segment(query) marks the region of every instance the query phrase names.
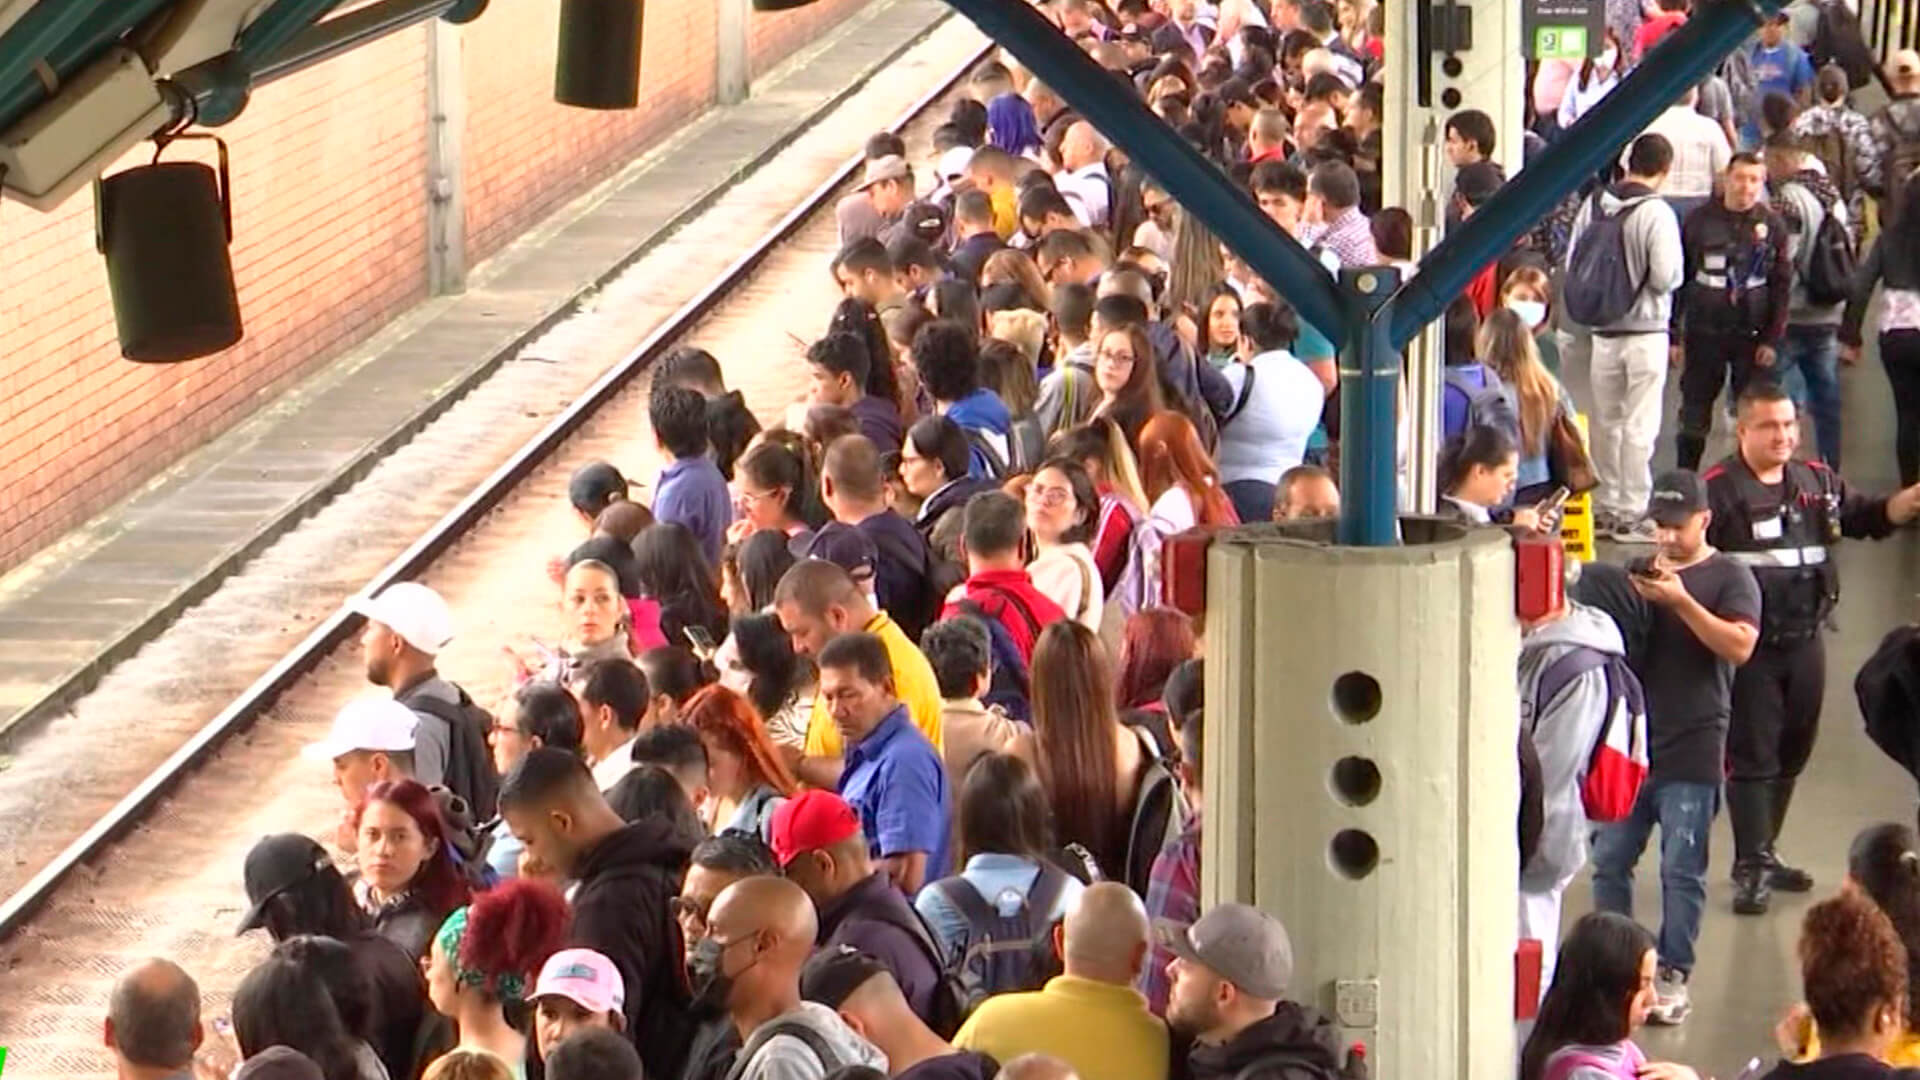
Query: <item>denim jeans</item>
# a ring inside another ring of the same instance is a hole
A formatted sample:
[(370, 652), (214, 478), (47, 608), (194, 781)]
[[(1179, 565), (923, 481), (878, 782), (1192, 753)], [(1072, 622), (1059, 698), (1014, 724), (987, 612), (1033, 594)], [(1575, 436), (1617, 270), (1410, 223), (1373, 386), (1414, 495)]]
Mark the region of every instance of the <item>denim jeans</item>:
[(1791, 393), (1796, 403), (1808, 407), (1814, 420), (1820, 457), (1831, 469), (1840, 469), (1841, 439), (1841, 400), (1838, 376), (1837, 326), (1790, 325), (1776, 350), (1776, 376)]
[(1660, 860), (1662, 919), (1657, 941), (1660, 963), (1683, 972), (1691, 972), (1705, 899), (1711, 828), (1719, 808), (1720, 790), (1717, 784), (1648, 780), (1642, 787), (1632, 813), (1622, 821), (1597, 827), (1592, 846), (1595, 908), (1631, 916), (1633, 871), (1656, 824), (1661, 830)]

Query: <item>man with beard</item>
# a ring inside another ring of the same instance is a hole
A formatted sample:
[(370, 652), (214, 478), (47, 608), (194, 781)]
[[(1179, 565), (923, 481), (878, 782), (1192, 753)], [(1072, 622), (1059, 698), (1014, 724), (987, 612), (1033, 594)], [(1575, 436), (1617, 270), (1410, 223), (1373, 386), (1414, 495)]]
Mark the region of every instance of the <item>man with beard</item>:
[(418, 716), (413, 753), (413, 776), (426, 786), (442, 785), (466, 801), (477, 822), (492, 818), (499, 783), (488, 741), (492, 720), (460, 687), (440, 677), (435, 668), (435, 657), (454, 637), (452, 618), (446, 603), (435, 591), (419, 583), (397, 582), (375, 596), (356, 599), (350, 610), (368, 619), (361, 641), (368, 682), (390, 689), (395, 699)]
[(1160, 944), (1175, 955), (1168, 967), (1171, 984), (1166, 1019), (1175, 1033), (1193, 1040), (1187, 1052), (1185, 1075), (1192, 1080), (1335, 1080), (1342, 1075), (1340, 1038), (1332, 1021), (1309, 1007), (1285, 999), (1293, 965), (1290, 939), (1278, 919), (1246, 904), (1221, 904), (1190, 925), (1161, 921), (1154, 927)]

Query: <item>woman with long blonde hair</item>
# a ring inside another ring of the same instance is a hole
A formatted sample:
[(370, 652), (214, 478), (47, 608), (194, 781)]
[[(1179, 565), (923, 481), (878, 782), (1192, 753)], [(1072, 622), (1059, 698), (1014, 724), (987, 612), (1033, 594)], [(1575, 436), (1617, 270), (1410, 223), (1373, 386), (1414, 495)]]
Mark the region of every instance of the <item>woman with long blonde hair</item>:
[(1535, 502), (1549, 493), (1554, 486), (1550, 471), (1549, 452), (1553, 427), (1563, 412), (1571, 414), (1573, 406), (1563, 387), (1542, 363), (1533, 334), (1519, 314), (1504, 306), (1491, 312), (1479, 330), (1475, 347), (1481, 359), (1513, 393), (1520, 426), (1519, 460), (1514, 501), (1518, 506)]

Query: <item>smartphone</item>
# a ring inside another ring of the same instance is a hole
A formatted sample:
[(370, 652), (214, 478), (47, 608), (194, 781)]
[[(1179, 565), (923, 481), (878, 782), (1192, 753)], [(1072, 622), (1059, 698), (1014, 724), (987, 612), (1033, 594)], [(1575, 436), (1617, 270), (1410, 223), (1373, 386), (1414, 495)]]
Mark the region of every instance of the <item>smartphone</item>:
[(683, 632), (690, 643), (695, 653), (703, 659), (711, 659), (717, 647), (710, 634), (703, 626), (691, 625), (683, 628)]
[(1753, 1057), (1738, 1075), (1735, 1080), (1756, 1080), (1763, 1073), (1762, 1060), (1758, 1057)]
[(1536, 511), (1543, 519), (1558, 514), (1564, 507), (1571, 494), (1570, 490), (1564, 486), (1558, 486), (1548, 497), (1537, 504)]
[(1642, 558), (1630, 562), (1627, 566), (1628, 573), (1632, 576), (1646, 580), (1656, 580), (1663, 576), (1663, 572), (1656, 568), (1651, 558)]

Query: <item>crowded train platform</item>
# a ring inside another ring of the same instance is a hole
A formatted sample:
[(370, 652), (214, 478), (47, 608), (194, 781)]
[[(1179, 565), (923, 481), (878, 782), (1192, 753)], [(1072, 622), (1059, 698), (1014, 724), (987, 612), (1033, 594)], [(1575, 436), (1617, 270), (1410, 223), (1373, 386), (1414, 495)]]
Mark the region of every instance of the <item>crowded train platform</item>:
[[(1196, 543), (1241, 528), (1319, 543), (1342, 514), (1342, 346), (1013, 53), (934, 20), (912, 34), (890, 23), (826, 47), (919, 79), (826, 88), (808, 142), (759, 154), (777, 181), (737, 206), (686, 190), (689, 230), (580, 312), (581, 386), (536, 383), (552, 412), (466, 414), (450, 490), (488, 483), (488, 502), (439, 505), (408, 472), (389, 542), (437, 537), (403, 575), (345, 564), (353, 595), (259, 650), (262, 665), (299, 646), (312, 661), (258, 694), (239, 647), (221, 701), (144, 736), (157, 760), (229, 700), (258, 700), (262, 723), (187, 778), (170, 776), (81, 860), (55, 854), (136, 777), (68, 784), (115, 735), (87, 710), (1, 744), (0, 820), (18, 826), (9, 886), (46, 893), (6, 915), (0, 1059), (28, 1077), (113, 1074), (121, 1080), (1282, 1080), (1452, 1076), (1404, 1046), (1386, 1057), (1301, 968), (1318, 944), (1270, 905), (1202, 901), (1210, 738), (1208, 621), (1182, 580)], [(1888, 44), (1845, 0), (1794, 0), (1452, 297), (1438, 326), (1431, 504), (1423, 506), (1411, 385), (1396, 400), (1396, 507), (1410, 521), (1551, 553), (1551, 600), (1519, 612), (1518, 714), (1472, 718), (1514, 737), (1518, 800), (1494, 831), (1517, 840), (1512, 1071), (1521, 1080), (1843, 1080), (1920, 1075), (1920, 737), (1920, 545), (1920, 53)], [(1324, 271), (1421, 267), (1421, 208), (1385, 204), (1394, 0), (1042, 0), (1046, 20), (1235, 185)], [(1469, 107), (1445, 115), (1446, 221), (1466, 223), (1510, 181), (1501, 157), (1545, 155), (1709, 0), (1612, 1), (1593, 55), (1529, 63), (1522, 130)], [(482, 429), (516, 443), (553, 416), (541, 455), (500, 467)], [(132, 728), (141, 678), (106, 678)], [(730, 295), (661, 297), (725, 273)], [(371, 502), (334, 534), (382, 528)], [(618, 382), (585, 382), (631, 346)]]

